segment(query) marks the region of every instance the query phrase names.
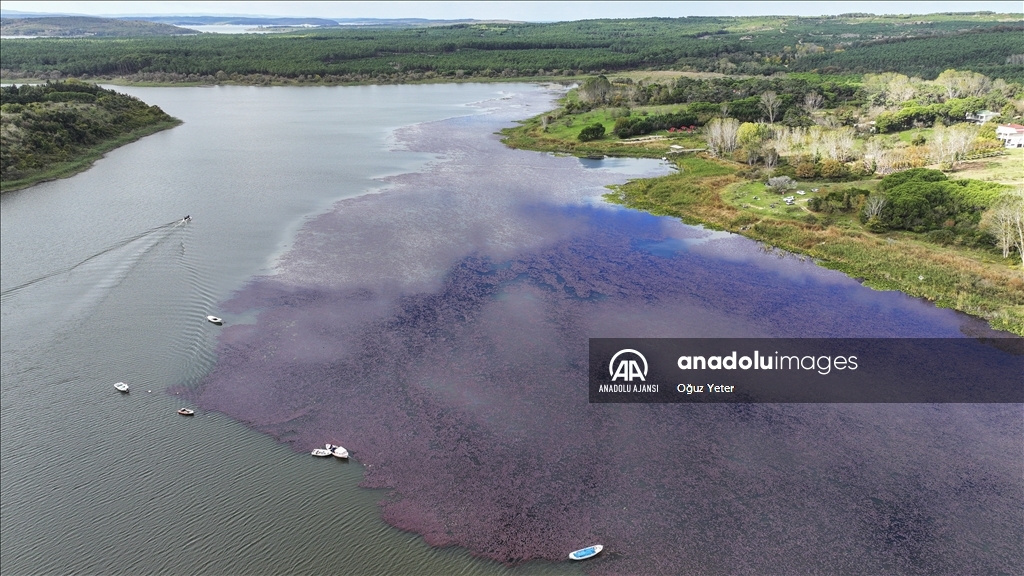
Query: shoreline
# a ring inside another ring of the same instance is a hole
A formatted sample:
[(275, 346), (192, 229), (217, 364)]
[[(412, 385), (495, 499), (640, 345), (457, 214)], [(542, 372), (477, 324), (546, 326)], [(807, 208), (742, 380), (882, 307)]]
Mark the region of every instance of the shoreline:
[[(307, 223), (276, 279), (260, 279), (233, 295), (227, 306), (235, 312), (258, 311), (256, 323), (219, 342), (216, 366), (193, 393), (198, 406), (223, 413), (302, 452), (327, 437), (338, 438), (367, 472), (361, 487), (392, 491), (380, 508), (387, 524), (421, 537), (431, 548), (457, 548), (508, 565), (546, 561), (561, 562), (577, 540), (613, 542), (619, 556), (604, 569), (611, 574), (698, 571), (711, 557), (762, 562), (764, 571), (785, 561), (799, 573), (812, 560), (778, 549), (775, 533), (734, 548), (711, 546), (711, 537), (694, 539), (673, 558), (647, 553), (664, 547), (665, 531), (636, 532), (636, 525), (663, 526), (682, 516), (708, 528), (703, 535), (727, 531), (737, 492), (782, 526), (798, 526), (807, 518), (833, 517), (832, 501), (862, 501), (865, 485), (889, 490), (889, 469), (868, 469), (865, 480), (839, 486), (818, 481), (839, 472), (851, 450), (870, 462), (883, 452), (902, 467), (901, 450), (913, 455), (924, 448), (934, 470), (978, 455), (921, 441), (915, 415), (933, 419), (935, 407), (879, 406), (861, 413), (857, 407), (753, 406), (742, 416), (722, 407), (667, 410), (612, 406), (595, 411), (575, 385), (585, 377), (586, 337), (607, 331), (704, 330), (727, 323), (747, 331), (766, 329), (804, 335), (829, 333), (821, 318), (838, 319), (850, 334), (870, 328), (891, 336), (925, 333), (954, 338), (968, 317), (907, 301), (901, 294), (867, 294), (869, 300), (910, 313), (911, 323), (899, 326), (875, 317), (860, 288), (836, 274), (788, 259), (781, 267), (833, 280), (804, 288), (777, 274), (696, 252), (666, 258), (633, 243), (691, 237), (680, 223), (591, 205), (567, 208), (551, 199), (593, 198), (608, 175), (569, 159), (504, 149), (493, 136), (495, 123), (452, 120), (403, 132), (407, 149), (454, 159), (420, 173), (396, 176), (386, 194), (346, 199), (332, 212)], [(765, 442), (750, 454), (794, 453), (828, 455), (812, 476), (736, 453), (735, 442), (715, 443), (737, 431)], [(680, 470), (702, 477), (741, 457), (744, 462), (727, 470), (728, 491), (705, 497)], [(845, 506), (820, 540), (834, 543), (846, 527), (872, 512)], [(766, 482), (825, 496), (793, 506), (783, 492), (759, 495)], [(808, 306), (793, 310), (808, 323), (786, 326), (793, 314), (780, 306), (764, 306), (763, 295), (774, 303), (793, 293)], [(775, 258), (763, 258), (749, 242), (734, 237), (732, 244), (775, 268)], [(1009, 509), (999, 501), (988, 505), (990, 525), (998, 525)], [(770, 428), (782, 416), (797, 433), (776, 439)], [(660, 490), (622, 479), (630, 477), (658, 479)], [(871, 544), (851, 539), (861, 557), (870, 560)], [(912, 439), (893, 448), (883, 441), (890, 434)], [(444, 497), (454, 485), (466, 497), (458, 503)], [(869, 436), (846, 437), (851, 421)], [(608, 447), (608, 457), (592, 459), (594, 447)], [(397, 231), (418, 241), (392, 244)], [(635, 436), (622, 431), (644, 430), (639, 453)], [(338, 350), (337, 354), (307, 356), (310, 350)], [(899, 494), (916, 498), (917, 484)], [(928, 504), (941, 511), (946, 502), (934, 499)], [(321, 330), (323, 318), (331, 318), (332, 330)], [(259, 359), (246, 350), (267, 350)]]
[[(942, 308), (950, 308), (987, 322), (992, 329), (1024, 337), (1024, 272), (1011, 262), (1008, 266), (989, 257), (979, 249), (932, 245), (910, 232), (892, 232), (877, 235), (842, 226), (811, 223), (755, 211), (753, 207), (726, 199), (726, 195), (753, 181), (739, 173), (745, 166), (700, 154), (673, 154), (667, 147), (673, 140), (654, 140), (633, 145), (614, 140), (572, 141), (539, 133), (541, 118), (554, 112), (546, 111), (502, 132), (502, 143), (512, 148), (585, 157), (600, 155), (610, 157), (667, 158), (680, 172), (659, 178), (635, 179), (622, 186), (611, 186), (606, 201), (653, 214), (678, 218), (685, 223), (733, 233), (764, 244), (769, 250), (780, 249), (798, 256), (812, 258), (817, 265), (843, 273), (874, 290), (894, 290)], [(856, 186), (858, 182), (839, 182), (836, 186)], [(804, 186), (832, 186), (809, 181)]]
[[(777, 218), (733, 205), (722, 196), (750, 181), (736, 174), (742, 167), (734, 163), (692, 154), (676, 154), (664, 148), (674, 140), (655, 140), (631, 143), (603, 140), (583, 143), (556, 137), (538, 137), (539, 119), (553, 111), (548, 111), (520, 121), (520, 126), (501, 130), (503, 144), (512, 148), (572, 155), (647, 158), (668, 158), (680, 169), (687, 158), (700, 158), (723, 166), (732, 175), (717, 174), (717, 189), (700, 192), (681, 204), (672, 206), (652, 200), (638, 188), (672, 186), (672, 180), (688, 180), (678, 174), (632, 181), (615, 188), (604, 200), (658, 215), (674, 216), (689, 224), (699, 224), (714, 230), (725, 230), (797, 255), (809, 257), (822, 267), (837, 270), (876, 290), (897, 290), (909, 296), (926, 300), (939, 307), (951, 308), (988, 322), (992, 328), (1024, 336), (1024, 300), (1013, 293), (1024, 293), (1024, 273), (994, 261), (976, 249), (933, 246), (906, 232), (871, 236), (859, 231)], [(75, 160), (62, 163), (43, 173), (3, 185), (2, 193), (24, 189), (38, 183), (71, 176), (87, 169), (106, 152), (181, 123), (177, 120), (140, 129), (97, 146)], [(574, 83), (576, 77), (524, 78), (470, 78), (462, 79), (439, 78), (408, 82), (303, 83), (285, 82), (268, 84), (272, 86), (328, 87), (333, 86), (486, 83), (528, 83), (541, 85)], [(228, 85), (258, 86), (267, 84), (237, 82), (193, 83), (120, 82), (123, 78), (87, 80), (94, 83), (146, 87), (186, 87)], [(982, 284), (1008, 282), (1001, 292), (980, 297), (963, 287), (977, 288), (979, 277)], [(879, 260), (896, 258), (888, 270), (875, 267)], [(946, 282), (924, 283), (924, 279), (944, 278)], [(852, 258), (847, 254), (851, 249), (858, 253)], [(914, 272), (900, 275), (892, 272)]]
[(178, 119), (160, 122), (140, 128), (105, 141), (84, 150), (82, 154), (73, 159), (62, 162), (34, 175), (4, 183), (0, 189), (0, 193), (7, 193), (25, 189), (41, 183), (71, 177), (87, 170), (92, 167), (94, 163), (111, 151), (139, 140), (147, 136), (181, 125), (184, 122)]
[[(68, 76), (57, 79), (26, 77), (0, 78), (0, 85), (17, 84), (41, 84), (52, 81), (64, 81), (72, 79), (99, 85), (105, 85), (139, 87), (202, 87), (225, 86), (283, 86), (316, 87), (409, 85), (434, 84), (453, 84), (526, 83), (542, 85), (558, 84), (567, 86), (583, 80), (589, 75), (572, 76), (528, 77), (490, 77), (440, 78), (394, 81), (380, 81), (376, 79), (364, 81), (345, 82), (301, 81), (284, 77), (275, 78), (268, 82), (223, 80), (173, 81), (164, 82), (128, 79), (124, 77), (94, 77), (84, 78)], [(695, 75), (704, 73), (679, 72), (680, 75)], [(631, 75), (639, 72), (622, 72), (622, 75)], [(652, 75), (658, 71), (650, 71)]]

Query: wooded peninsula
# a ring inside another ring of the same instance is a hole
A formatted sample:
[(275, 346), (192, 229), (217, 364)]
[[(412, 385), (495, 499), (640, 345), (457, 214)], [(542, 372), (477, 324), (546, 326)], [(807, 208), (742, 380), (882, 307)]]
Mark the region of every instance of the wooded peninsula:
[(136, 98), (81, 81), (70, 80), (37, 85), (3, 86), (0, 90), (0, 191), (6, 192), (27, 187), (42, 181), (69, 176), (86, 169), (106, 152), (147, 135), (177, 125), (180, 121), (168, 115), (158, 107), (148, 105)]

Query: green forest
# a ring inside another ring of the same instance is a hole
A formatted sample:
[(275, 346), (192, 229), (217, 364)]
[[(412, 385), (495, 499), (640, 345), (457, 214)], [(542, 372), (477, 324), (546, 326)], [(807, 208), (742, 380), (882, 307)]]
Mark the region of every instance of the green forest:
[(947, 68), (969, 69), (1009, 81), (1024, 81), (1024, 20), (1018, 14), (966, 13), (905, 16), (846, 15), (816, 18), (778, 17), (706, 17), (597, 20), (551, 23), (464, 24), (450, 26), (395, 28), (338, 28), (269, 35), (229, 35), (207, 34), (174, 37), (2, 39), (0, 66), (4, 78), (122, 78), (142, 82), (212, 82), (267, 83), (280, 80), (323, 83), (398, 82), (474, 78), (556, 77), (639, 69), (697, 71), (750, 75), (814, 71), (832, 75), (888, 71), (931, 80)]
[(39, 85), (3, 86), (0, 90), (0, 142), (3, 152), (0, 156), (0, 182), (4, 191), (25, 187), (42, 180), (70, 175), (87, 167), (104, 152), (131, 140), (180, 123), (156, 106), (148, 105), (138, 99), (88, 83), (72, 80)]

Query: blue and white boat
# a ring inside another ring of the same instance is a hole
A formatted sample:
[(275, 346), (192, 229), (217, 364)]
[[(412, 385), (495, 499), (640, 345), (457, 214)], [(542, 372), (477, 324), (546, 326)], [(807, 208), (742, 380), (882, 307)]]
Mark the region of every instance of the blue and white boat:
[(598, 544), (569, 553), (569, 558), (572, 560), (585, 560), (593, 557), (600, 553), (603, 549), (603, 545)]

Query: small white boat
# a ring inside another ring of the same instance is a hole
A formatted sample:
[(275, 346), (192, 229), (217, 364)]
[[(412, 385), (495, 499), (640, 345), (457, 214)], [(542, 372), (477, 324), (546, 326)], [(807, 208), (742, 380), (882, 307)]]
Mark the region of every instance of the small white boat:
[(348, 450), (341, 446), (335, 445), (328, 445), (328, 448), (334, 456), (343, 459), (348, 459), (349, 455)]
[(603, 545), (598, 544), (569, 553), (569, 558), (572, 560), (585, 560), (594, 557), (603, 550)]
[(114, 384), (115, 389), (123, 393), (128, 393), (129, 391), (129, 387), (126, 383), (122, 382), (118, 382)]
[(194, 415), (194, 411), (190, 409), (186, 408), (182, 408), (177, 410), (177, 414), (184, 416), (192, 416)]
[(319, 448), (312, 450), (311, 455), (318, 457), (324, 457), (331, 456), (332, 452), (328, 449), (324, 448)]
[(219, 325), (223, 324), (223, 320), (220, 318), (215, 316), (209, 315), (206, 318), (208, 321), (214, 324)]

